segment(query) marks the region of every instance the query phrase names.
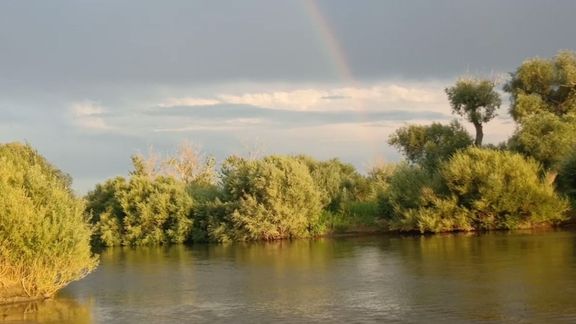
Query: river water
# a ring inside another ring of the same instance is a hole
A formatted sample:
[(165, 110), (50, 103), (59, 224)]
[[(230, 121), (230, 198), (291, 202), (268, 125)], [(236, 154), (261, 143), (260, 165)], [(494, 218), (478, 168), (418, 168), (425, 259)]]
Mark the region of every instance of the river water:
[(180, 246), (153, 248), (118, 248), (105, 250), (102, 254), (100, 267), (86, 278), (67, 287), (55, 299), (40, 303), (0, 308), (0, 322), (25, 323), (285, 323), (386, 322), (419, 323), (442, 322), (489, 323), (511, 322), (532, 323), (576, 322), (576, 231), (555, 231), (550, 232), (532, 232), (415, 236), (384, 235), (367, 237), (287, 241), (268, 243)]

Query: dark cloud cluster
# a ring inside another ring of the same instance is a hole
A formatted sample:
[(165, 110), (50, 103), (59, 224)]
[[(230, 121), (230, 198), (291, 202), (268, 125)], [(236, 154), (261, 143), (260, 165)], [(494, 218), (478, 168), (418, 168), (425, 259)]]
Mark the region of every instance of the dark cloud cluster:
[[(526, 57), (552, 55), (559, 49), (576, 48), (574, 37), (576, 2), (559, 0), (461, 1), (400, 0), (351, 2), (347, 0), (315, 1), (321, 15), (314, 15), (303, 2), (312, 0), (284, 1), (250, 0), (229, 2), (176, 0), (170, 1), (138, 0), (121, 1), (109, 0), (55, 0), (50, 2), (5, 1), (0, 4), (0, 87), (70, 88), (79, 91), (78, 84), (85, 87), (106, 83), (131, 84), (159, 83), (164, 84), (231, 82), (239, 80), (318, 81), (337, 80), (341, 75), (332, 62), (335, 55), (342, 55), (356, 79), (397, 77), (412, 78), (433, 78), (456, 75), (466, 72), (510, 71)], [(340, 44), (341, 53), (333, 53), (326, 35), (321, 32), (325, 20), (329, 31)]]

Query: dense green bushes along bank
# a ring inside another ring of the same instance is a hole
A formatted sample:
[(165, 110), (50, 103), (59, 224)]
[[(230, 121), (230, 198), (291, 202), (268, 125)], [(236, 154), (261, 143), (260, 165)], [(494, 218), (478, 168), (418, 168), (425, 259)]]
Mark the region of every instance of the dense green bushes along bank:
[[(306, 156), (270, 156), (259, 159), (249, 159), (231, 156), (223, 163), (218, 180), (202, 175), (215, 173), (213, 168), (205, 168), (201, 171), (195, 170), (198, 164), (188, 169), (200, 176), (188, 178), (170, 175), (165, 168), (173, 158), (168, 158), (152, 167), (156, 172), (143, 171), (138, 165), (147, 164), (148, 159), (134, 157), (134, 170), (128, 179), (120, 177), (105, 182), (87, 195), (87, 209), (95, 226), (94, 243), (107, 246), (122, 245), (161, 244), (188, 242), (266, 240), (307, 237), (325, 234), (335, 229), (343, 229), (364, 223), (374, 226), (377, 219), (375, 190), (367, 178), (359, 174), (352, 166), (336, 160), (320, 162)], [(210, 165), (206, 162), (199, 165)], [(359, 221), (354, 221), (356, 215)]]
[[(435, 175), (427, 175), (416, 167), (409, 168), (395, 176), (392, 187), (385, 199), (386, 203), (390, 208), (388, 212), (391, 229), (406, 231), (432, 232), (527, 228), (544, 224), (557, 224), (565, 219), (564, 213), (568, 208), (567, 202), (556, 194), (552, 185), (539, 178), (539, 165), (535, 161), (524, 159), (520, 154), (473, 147), (455, 154)], [(406, 182), (414, 179), (418, 180), (407, 185)], [(406, 195), (398, 195), (403, 191), (408, 191)]]
[(87, 195), (87, 210), (94, 224), (94, 243), (107, 246), (122, 245), (152, 245), (188, 242), (265, 240), (310, 237), (342, 231), (369, 230), (389, 230), (431, 232), (509, 229), (558, 224), (565, 220), (568, 203), (546, 179), (538, 162), (513, 152), (488, 148), (478, 148), (471, 145), (463, 150), (458, 150), (439, 160), (438, 168), (431, 169), (426, 165), (404, 163), (374, 168), (368, 175), (361, 175), (351, 166), (336, 160), (318, 161), (302, 156), (269, 156), (259, 159), (248, 159), (232, 156), (223, 163), (217, 181), (209, 183), (187, 182), (160, 172), (154, 175), (134, 172), (127, 178), (117, 177), (106, 182)]
[(22, 300), (48, 297), (73, 280), (78, 280), (94, 269), (97, 263), (96, 258), (91, 255), (89, 242), (91, 233), (83, 213), (84, 209), (83, 203), (74, 197), (70, 188), (70, 179), (50, 164), (29, 146), (15, 143), (0, 145), (0, 303)]

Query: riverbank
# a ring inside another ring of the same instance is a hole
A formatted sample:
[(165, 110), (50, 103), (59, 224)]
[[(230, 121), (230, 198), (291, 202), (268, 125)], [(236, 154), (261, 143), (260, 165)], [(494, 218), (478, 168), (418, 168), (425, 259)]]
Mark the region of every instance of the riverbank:
[(19, 282), (15, 280), (8, 280), (2, 277), (2, 274), (0, 274), (0, 282), (1, 286), (0, 295), (0, 305), (7, 305), (24, 303), (40, 301), (51, 298), (53, 296), (44, 295), (30, 296), (30, 293), (25, 290), (23, 282)]
[(386, 221), (381, 221), (374, 225), (360, 225), (354, 226), (344, 229), (334, 230), (320, 237), (344, 237), (365, 236), (385, 234), (412, 235), (432, 235), (439, 234), (462, 233), (510, 232), (523, 231), (529, 230), (544, 231), (557, 229), (576, 230), (576, 219), (572, 214), (569, 219), (558, 224), (553, 224), (546, 222), (531, 224), (528, 226), (523, 226), (513, 229), (504, 229), (482, 230), (473, 229), (471, 230), (458, 230), (438, 232), (431, 233), (433, 232), (422, 233), (416, 230), (408, 231), (401, 231), (396, 229), (392, 230)]

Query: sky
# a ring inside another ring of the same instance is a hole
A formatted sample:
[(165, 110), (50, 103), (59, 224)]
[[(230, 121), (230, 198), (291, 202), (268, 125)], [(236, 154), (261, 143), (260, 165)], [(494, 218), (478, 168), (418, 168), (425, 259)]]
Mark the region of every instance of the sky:
[[(405, 125), (446, 122), (459, 116), (452, 115), (444, 90), (462, 76), (490, 77), (500, 85), (526, 58), (554, 56), (559, 50), (576, 50), (575, 1), (553, 0), (409, 0), (325, 0), (272, 1), (268, 0), (219, 1), (209, 0), (71, 0), (33, 1), (0, 1), (0, 142), (25, 141), (74, 178), (74, 189), (84, 194), (100, 181), (130, 172), (130, 155), (147, 152), (152, 147), (161, 154), (171, 154), (182, 141), (189, 141), (219, 161), (231, 154), (307, 154), (320, 159), (338, 157), (364, 171), (378, 161), (394, 162), (402, 159), (399, 153), (385, 142), (394, 130)], [(508, 115), (508, 103), (505, 99), (497, 118), (485, 126), (485, 142), (497, 143), (506, 139), (515, 129)]]

